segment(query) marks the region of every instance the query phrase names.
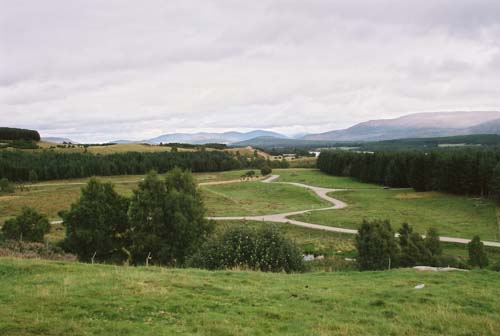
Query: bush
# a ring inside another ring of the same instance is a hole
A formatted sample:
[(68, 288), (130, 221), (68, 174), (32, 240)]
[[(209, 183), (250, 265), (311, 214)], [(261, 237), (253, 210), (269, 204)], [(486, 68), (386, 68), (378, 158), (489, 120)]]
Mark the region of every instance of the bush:
[(302, 254), (298, 247), (284, 236), (278, 229), (272, 226), (259, 229), (252, 229), (242, 226), (230, 228), (218, 235), (214, 236), (202, 246), (198, 253), (190, 260), (189, 265), (195, 267), (203, 268), (212, 270), (241, 268), (246, 269), (258, 270), (266, 272), (284, 272), (288, 273), (305, 271), (305, 267)]
[(364, 220), (358, 231), (356, 238), (355, 244), (358, 251), (358, 257), (357, 259), (360, 270), (380, 270), (397, 267), (398, 265), (398, 254), (399, 250), (396, 240), (394, 236), (394, 232), (388, 220), (383, 221), (377, 220), (370, 222)]
[(265, 165), (267, 166), (263, 166), (260, 171), (262, 176), (266, 176), (272, 173), (272, 169), (269, 166)]
[(46, 216), (39, 214), (33, 209), (26, 207), (23, 209), (21, 214), (14, 219), (7, 220), (2, 228), (3, 235), (6, 239), (31, 241), (34, 242), (43, 242), (44, 238), (44, 235), (50, 231), (50, 224)]

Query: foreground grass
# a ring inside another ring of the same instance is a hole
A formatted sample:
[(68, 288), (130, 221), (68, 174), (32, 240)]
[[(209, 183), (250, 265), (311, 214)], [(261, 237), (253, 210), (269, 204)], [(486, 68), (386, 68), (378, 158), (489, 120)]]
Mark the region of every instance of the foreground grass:
[(322, 200), (312, 192), (306, 189), (290, 185), (255, 182), (248, 182), (246, 183), (237, 183), (206, 186), (202, 186), (203, 197), (210, 216), (253, 216), (287, 212), (301, 210), (323, 208), (331, 205), (327, 202)]
[(499, 230), (495, 206), (490, 200), (471, 198), (435, 192), (423, 193), (416, 193), (412, 191), (390, 190), (353, 190), (332, 193), (331, 196), (346, 202), (348, 207), (341, 210), (314, 212), (293, 217), (296, 219), (308, 222), (346, 228), (358, 228), (362, 219), (390, 219), (394, 227), (398, 228), (404, 222), (411, 224), (417, 232), (424, 233), (430, 226), (438, 229), (441, 235), (446, 236), (469, 238), (477, 234), (484, 240), (499, 240)]
[[(161, 335), (184, 334), (213, 335), (406, 335), (494, 335), (500, 334), (500, 322), (498, 318), (500, 289), (497, 285), (500, 281), (500, 273), (484, 272), (464, 272), (448, 273), (395, 270), (388, 272), (319, 273), (291, 275), (228, 271), (211, 272), (191, 269), (139, 268), (55, 262), (0, 259), (0, 335)], [(423, 283), (427, 286), (417, 291), (415, 285)]]

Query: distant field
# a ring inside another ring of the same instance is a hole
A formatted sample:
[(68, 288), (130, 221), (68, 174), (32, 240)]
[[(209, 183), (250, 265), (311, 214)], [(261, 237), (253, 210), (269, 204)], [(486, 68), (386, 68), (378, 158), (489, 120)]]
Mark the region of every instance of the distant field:
[(411, 224), (418, 232), (423, 233), (430, 227), (434, 227), (438, 229), (441, 235), (456, 237), (470, 238), (477, 233), (485, 240), (499, 240), (499, 229), (496, 211), (494, 203), (488, 200), (445, 194), (436, 192), (418, 193), (411, 191), (373, 189), (375, 190), (354, 190), (331, 193), (330, 195), (347, 203), (347, 209), (317, 212), (296, 216), (295, 219), (313, 223), (346, 228), (358, 228), (360, 223), (364, 219), (390, 219), (394, 227), (398, 228), (404, 222)]
[[(345, 272), (300, 274), (292, 275), (234, 271), (211, 272), (202, 270), (111, 266), (31, 260), (0, 259), (0, 334), (7, 336), (16, 335), (166, 335), (178, 334), (235, 335), (500, 335), (500, 321), (497, 316), (500, 309), (500, 274), (487, 271), (455, 272), (421, 272), (407, 269), (379, 272)], [(413, 287), (424, 283), (426, 288), (418, 290)]]
[[(80, 194), (80, 190), (88, 180), (88, 178), (80, 179), (45, 181), (31, 186), (25, 187), (22, 191), (18, 189), (14, 194), (0, 196), (0, 225), (7, 219), (20, 213), (23, 206), (30, 206), (47, 215), (53, 220), (58, 219), (57, 213), (61, 210), (69, 209), (70, 204), (74, 202)], [(121, 194), (128, 196), (132, 196), (132, 190), (136, 188), (138, 183), (145, 175), (127, 175), (125, 176), (116, 176), (98, 177), (101, 181), (114, 183), (117, 191)], [(194, 175), (198, 183), (223, 181), (239, 179), (239, 177), (248, 170), (239, 170), (234, 171), (211, 173), (195, 173)]]
[(321, 208), (330, 206), (330, 204), (322, 200), (310, 191), (299, 187), (289, 185), (257, 182), (250, 182), (246, 183), (238, 183), (207, 186), (202, 187), (203, 195), (209, 216), (251, 216), (280, 213), (292, 211)]
[[(312, 169), (277, 169), (272, 172), (281, 176), (278, 181), (291, 181), (332, 188), (347, 188), (352, 190), (333, 193), (332, 196), (348, 203), (347, 209), (316, 212), (294, 217), (303, 221), (339, 227), (357, 228), (363, 219), (390, 219), (396, 229), (405, 221), (423, 233), (431, 226), (436, 227), (442, 235), (469, 238), (478, 233), (485, 240), (499, 240), (499, 228), (494, 204), (487, 200), (437, 193), (416, 193), (410, 190), (383, 190), (378, 186), (360, 183), (349, 178), (331, 176)], [(318, 208), (330, 206), (309, 191), (298, 187), (276, 183), (245, 182), (241, 183), (203, 186), (202, 191), (210, 216), (251, 216)], [(88, 179), (67, 180), (43, 182), (22, 191), (18, 190), (13, 194), (0, 196), (0, 223), (9, 218), (18, 214), (23, 206), (30, 206), (46, 214), (53, 220), (58, 219), (57, 213), (68, 208), (79, 196), (81, 187)], [(101, 180), (115, 183), (117, 191), (123, 195), (130, 196), (143, 176), (139, 175), (125, 176), (102, 177)], [(201, 183), (238, 180), (246, 170), (195, 174), (196, 180)]]
[(337, 189), (381, 189), (380, 186), (358, 182), (348, 177), (339, 177), (326, 174), (316, 169), (310, 169), (292, 168), (290, 169), (277, 169), (273, 170), (273, 174), (280, 175), (278, 182), (296, 182), (321, 187)]
[[(170, 151), (171, 147), (153, 145), (141, 144), (114, 144), (116, 145), (98, 146), (90, 146), (87, 148), (87, 152), (95, 154), (108, 154), (128, 152), (159, 152)], [(36, 144), (41, 148), (48, 149), (55, 146), (52, 150), (60, 152), (75, 153), (82, 153), (86, 150), (84, 148), (78, 145), (73, 145), (76, 147), (62, 148), (57, 147), (58, 144), (47, 142), (40, 142)]]

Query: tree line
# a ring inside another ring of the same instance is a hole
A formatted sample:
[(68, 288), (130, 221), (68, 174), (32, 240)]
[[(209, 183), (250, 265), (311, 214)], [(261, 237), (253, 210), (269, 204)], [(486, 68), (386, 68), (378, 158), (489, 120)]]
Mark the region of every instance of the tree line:
[(217, 151), (195, 152), (168, 152), (150, 153), (132, 152), (103, 155), (98, 155), (87, 153), (60, 153), (49, 151), (34, 153), (15, 151), (2, 151), (0, 155), (0, 178), (6, 178), (11, 181), (24, 181), (61, 179), (72, 178), (81, 178), (93, 176), (104, 176), (134, 174), (144, 174), (150, 170), (154, 169), (161, 173), (165, 172), (175, 167), (186, 169), (196, 172), (204, 172), (223, 171), (242, 168), (246, 161), (236, 159), (229, 154)]
[(40, 135), (37, 131), (33, 130), (16, 128), (2, 127), (0, 127), (0, 139), (3, 140), (27, 140), (40, 141)]
[(429, 153), (404, 151), (367, 153), (359, 152), (335, 151), (322, 151), (316, 164), (320, 170), (329, 174), (351, 177), (367, 183), (373, 183), (402, 188), (411, 187), (417, 191), (428, 191), (435, 190), (463, 195), (471, 195), (490, 196), (500, 201), (500, 149), (481, 150), (463, 149), (464, 150), (441, 151), (434, 151)]

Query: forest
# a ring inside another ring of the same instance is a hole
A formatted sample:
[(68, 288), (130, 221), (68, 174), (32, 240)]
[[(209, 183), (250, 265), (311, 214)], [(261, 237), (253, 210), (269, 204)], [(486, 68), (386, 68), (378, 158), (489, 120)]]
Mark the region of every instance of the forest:
[(6, 178), (12, 181), (30, 181), (88, 177), (93, 176), (101, 176), (135, 174), (143, 174), (153, 169), (161, 173), (165, 172), (175, 167), (186, 169), (196, 172), (206, 172), (221, 171), (241, 168), (242, 163), (229, 154), (217, 151), (205, 152), (167, 152), (151, 153), (131, 152), (106, 155), (96, 155), (88, 153), (60, 153), (49, 151), (37, 153), (31, 153), (19, 151), (1, 151), (0, 156), (0, 178)]
[(428, 153), (412, 151), (399, 151), (368, 153), (341, 151), (336, 150), (324, 151), (319, 156), (317, 164), (319, 169), (328, 174), (353, 177), (363, 182), (379, 184), (397, 188), (411, 187), (417, 191), (429, 191), (434, 190), (463, 195), (489, 196), (500, 200), (500, 149), (463, 149), (462, 150), (434, 151)]
[(34, 130), (22, 129), (18, 128), (0, 127), (0, 139), (3, 140), (25, 140), (40, 141), (40, 136), (38, 132)]

